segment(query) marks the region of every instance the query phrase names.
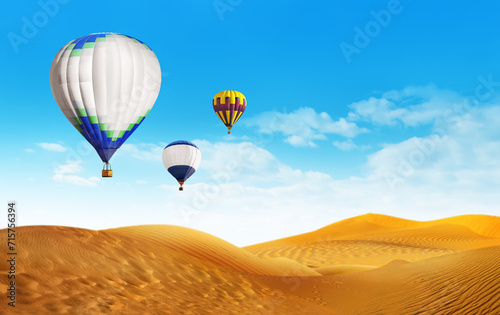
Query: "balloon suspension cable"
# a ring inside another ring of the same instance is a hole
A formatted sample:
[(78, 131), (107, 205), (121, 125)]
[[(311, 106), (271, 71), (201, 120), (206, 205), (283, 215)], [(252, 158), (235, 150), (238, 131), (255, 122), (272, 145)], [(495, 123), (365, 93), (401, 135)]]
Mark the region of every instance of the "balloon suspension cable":
[(112, 174), (111, 166), (109, 162), (104, 162), (103, 167), (102, 173), (102, 177), (112, 177), (113, 172)]

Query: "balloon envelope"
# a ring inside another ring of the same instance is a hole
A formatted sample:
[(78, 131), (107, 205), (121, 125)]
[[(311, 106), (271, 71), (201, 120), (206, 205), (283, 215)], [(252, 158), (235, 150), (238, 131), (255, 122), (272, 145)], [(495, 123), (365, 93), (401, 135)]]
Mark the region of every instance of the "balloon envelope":
[(226, 127), (230, 130), (233, 126), (239, 119), (245, 110), (246, 108), (246, 100), (245, 96), (241, 93), (237, 91), (229, 90), (225, 90), (227, 91), (222, 91), (216, 94), (213, 99), (213, 108), (220, 120), (224, 123)]
[(188, 141), (181, 140), (179, 141), (175, 141), (166, 146), (162, 154), (162, 160), (165, 167), (168, 171), (181, 185), (194, 173), (201, 163), (201, 153), (198, 147), (194, 144)]
[(151, 49), (141, 41), (130, 36), (114, 33), (95, 33), (75, 39), (62, 47), (53, 60), (50, 72), (50, 82), (53, 95), (64, 115), (95, 149), (104, 163), (108, 162), (115, 152), (139, 126), (147, 115), (155, 102), (159, 92), (161, 80), (161, 69), (157, 58)]

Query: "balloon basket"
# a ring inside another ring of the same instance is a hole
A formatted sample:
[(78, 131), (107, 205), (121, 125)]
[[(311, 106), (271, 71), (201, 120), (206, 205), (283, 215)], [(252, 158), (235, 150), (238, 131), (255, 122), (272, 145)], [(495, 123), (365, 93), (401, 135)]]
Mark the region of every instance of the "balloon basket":
[(179, 187), (179, 191), (183, 191), (183, 187), (181, 187), (183, 186)]
[(107, 162), (105, 162), (103, 166), (102, 175), (103, 178), (108, 177), (112, 177), (113, 173), (111, 167), (111, 165)]
[(113, 173), (113, 171), (111, 170), (103, 170), (102, 173), (102, 177), (112, 177)]

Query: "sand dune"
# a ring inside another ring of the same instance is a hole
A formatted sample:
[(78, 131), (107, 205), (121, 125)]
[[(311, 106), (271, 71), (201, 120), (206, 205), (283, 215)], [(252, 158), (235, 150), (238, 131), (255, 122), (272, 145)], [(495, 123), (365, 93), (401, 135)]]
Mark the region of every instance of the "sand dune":
[[(53, 226), (30, 226), (18, 228), (17, 298), (18, 302), (15, 312), (6, 309), (7, 277), (0, 277), (0, 314), (298, 314), (500, 314), (500, 217), (471, 215), (424, 222), (411, 221), (383, 215), (368, 214), (335, 223), (313, 232), (242, 248), (205, 233), (183, 227), (164, 225), (135, 226), (99, 231)], [(7, 273), (6, 254), (1, 252), (0, 274)], [(0, 229), (0, 243), (6, 243), (6, 231)]]
[[(401, 219), (383, 215), (368, 214), (335, 223), (316, 231), (287, 238), (245, 247), (249, 251), (262, 258), (285, 257), (295, 260), (305, 265), (315, 267), (322, 267), (334, 264), (348, 264), (381, 266), (398, 259), (412, 262), (433, 257), (454, 253), (459, 251), (500, 245), (500, 236), (496, 238), (491, 236), (498, 234), (494, 229), (500, 226), (500, 218), (489, 216), (463, 216), (434, 221), (420, 222)], [(483, 232), (489, 236), (480, 235), (472, 230)]]
[(327, 266), (316, 268), (315, 270), (319, 273), (323, 275), (331, 275), (345, 273), (349, 273), (370, 270), (378, 268), (376, 267), (378, 266), (368, 265), (329, 265), (331, 266)]
[(161, 246), (165, 246), (182, 253), (229, 268), (243, 272), (265, 275), (296, 276), (317, 276), (321, 275), (309, 268), (292, 260), (285, 258), (280, 258), (263, 260), (245, 250), (240, 248), (221, 239), (206, 233), (192, 229), (176, 226), (154, 225), (129, 227), (107, 230), (108, 232), (127, 236), (145, 242), (153, 242)]
[(318, 277), (303, 278), (284, 286), (279, 278), (264, 278), (260, 276), (254, 276), (254, 281), (262, 285), (281, 288), (284, 295), (300, 296), (313, 304), (320, 304), (332, 310), (337, 314), (464, 314), (500, 314), (500, 281), (497, 276), (500, 271), (500, 247), (496, 246), (457, 253), (411, 263), (400, 261), (396, 261), (380, 268), (361, 272)]
[[(245, 248), (252, 251), (257, 250), (290, 244), (332, 240), (379, 239), (391, 234), (413, 237), (412, 232), (417, 232), (429, 228), (440, 234), (436, 236), (432, 233), (427, 236), (431, 239), (436, 239), (443, 235), (447, 235), (449, 240), (455, 240), (459, 241), (464, 240), (473, 239), (473, 243), (479, 239), (485, 241), (483, 246), (488, 246), (487, 240), (492, 239), (493, 245), (496, 238), (500, 238), (500, 217), (480, 215), (471, 215), (454, 217), (438, 220), (421, 222), (402, 219), (384, 215), (370, 214), (360, 216), (337, 222), (315, 231), (286, 238), (250, 246)], [(444, 227), (450, 227), (457, 230), (461, 229), (464, 231), (457, 231), (441, 232), (439, 226)]]

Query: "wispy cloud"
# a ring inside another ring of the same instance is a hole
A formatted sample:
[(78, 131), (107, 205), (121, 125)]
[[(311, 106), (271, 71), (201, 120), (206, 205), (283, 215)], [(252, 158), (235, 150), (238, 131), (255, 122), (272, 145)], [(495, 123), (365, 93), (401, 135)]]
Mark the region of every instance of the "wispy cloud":
[(351, 139), (347, 139), (346, 141), (334, 141), (332, 144), (336, 147), (343, 151), (359, 150), (360, 151), (365, 150), (371, 148), (371, 146), (367, 145), (358, 145), (354, 143)]
[(164, 147), (156, 144), (144, 143), (138, 144), (124, 144), (120, 149), (119, 154), (125, 154), (129, 155), (134, 158), (141, 160), (154, 161), (160, 161), (161, 163), (161, 158)]
[(302, 107), (290, 113), (283, 113), (274, 111), (270, 112), (266, 112), (244, 121), (249, 126), (253, 126), (257, 127), (259, 132), (268, 134), (281, 133), (284, 137), (284, 141), (294, 146), (303, 146), (316, 147), (315, 140), (327, 140), (327, 134), (335, 134), (350, 138), (354, 137), (362, 133), (368, 132), (368, 129), (359, 127), (353, 122), (347, 121), (344, 117), (334, 121), (327, 112), (317, 113), (314, 108), (307, 107)]
[(304, 172), (282, 163), (269, 151), (251, 142), (230, 143), (224, 142), (218, 142), (214, 143), (204, 140), (194, 140), (202, 153), (202, 161), (199, 169), (198, 176), (203, 176), (202, 181), (213, 183), (244, 183), (248, 185), (262, 186), (283, 185), (303, 180), (306, 176), (312, 176), (313, 172)]
[(55, 143), (37, 143), (36, 145), (40, 147), (45, 150), (50, 151), (61, 152), (65, 152), (67, 149), (63, 146), (61, 144)]
[(59, 165), (55, 168), (54, 173), (58, 174), (62, 174), (77, 173), (81, 172), (83, 169), (80, 161), (66, 161), (66, 163), (61, 165)]
[(66, 163), (61, 165), (56, 166), (52, 179), (57, 182), (65, 183), (74, 185), (92, 187), (96, 186), (102, 180), (97, 177), (93, 177), (85, 178), (74, 174), (84, 171), (81, 165), (81, 161), (66, 161)]
[(26, 151), (25, 152), (29, 153), (33, 153), (36, 151), (30, 148), (28, 148), (24, 150)]
[(232, 141), (241, 140), (246, 141), (250, 139), (248, 136), (244, 135), (240, 136), (236, 136), (232, 134), (227, 134), (222, 138), (227, 141)]
[(401, 90), (394, 90), (384, 93), (380, 98), (370, 97), (369, 99), (356, 102), (348, 106), (352, 109), (348, 116), (348, 120), (353, 121), (363, 121), (372, 123), (376, 125), (394, 126), (400, 124), (406, 126), (415, 127), (421, 125), (434, 123), (438, 119), (443, 119), (450, 111), (459, 107), (465, 107), (467, 100), (457, 93), (451, 91), (440, 89), (432, 85), (426, 86), (411, 86)]
[(102, 180), (100, 178), (96, 177), (91, 177), (87, 179), (77, 175), (59, 174), (55, 174), (52, 178), (54, 181), (64, 183), (76, 185), (81, 186), (93, 187), (98, 185), (97, 184)]

